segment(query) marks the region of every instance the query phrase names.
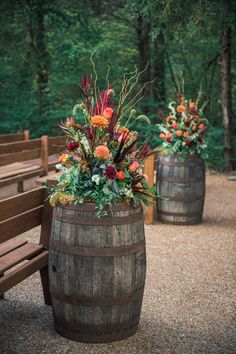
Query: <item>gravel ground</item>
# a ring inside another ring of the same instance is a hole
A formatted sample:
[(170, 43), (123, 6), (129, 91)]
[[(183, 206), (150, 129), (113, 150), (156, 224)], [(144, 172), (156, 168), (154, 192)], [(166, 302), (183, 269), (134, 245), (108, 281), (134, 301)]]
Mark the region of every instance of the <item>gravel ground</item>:
[[(54, 329), (51, 308), (44, 305), (39, 275), (35, 274), (9, 291), (5, 296), (5, 300), (0, 301), (0, 354), (29, 353), (65, 353), (69, 354), (82, 353), (86, 354), (113, 353), (131, 354), (138, 353), (146, 354), (171, 353), (236, 353), (236, 281), (235, 277), (236, 263), (236, 182), (228, 180), (227, 176), (207, 175), (207, 189), (204, 221), (201, 225), (193, 226), (177, 226), (158, 224), (146, 226), (148, 266), (143, 306), (139, 330), (133, 337), (122, 341), (108, 344), (84, 344), (71, 341), (59, 336)], [(32, 240), (37, 238), (38, 228), (21, 236)]]

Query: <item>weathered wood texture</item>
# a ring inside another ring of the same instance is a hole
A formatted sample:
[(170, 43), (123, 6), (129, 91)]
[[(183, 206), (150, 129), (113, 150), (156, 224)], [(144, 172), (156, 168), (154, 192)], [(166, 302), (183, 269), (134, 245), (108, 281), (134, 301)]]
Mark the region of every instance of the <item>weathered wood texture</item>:
[(29, 130), (27, 130), (22, 133), (10, 134), (0, 134), (0, 144), (13, 142), (18, 141), (25, 140), (29, 140)]
[(157, 169), (157, 191), (166, 199), (158, 200), (157, 205), (157, 217), (158, 221), (165, 223), (189, 225), (201, 223), (202, 221), (205, 193), (205, 168), (203, 160), (198, 157), (197, 155), (189, 156), (184, 160), (180, 157), (175, 155), (170, 155), (168, 156), (159, 154), (158, 158)]
[[(154, 155), (151, 155), (146, 158), (144, 162), (144, 173), (148, 178), (148, 183), (149, 187), (153, 187), (154, 183)], [(154, 212), (153, 204), (151, 204), (151, 205), (145, 208), (145, 223), (148, 224), (153, 224)], [(151, 202), (153, 202), (152, 199)]]
[(54, 169), (59, 157), (54, 154), (62, 152), (65, 145), (65, 136), (54, 137), (48, 138), (48, 136), (43, 136), (39, 139), (34, 139), (26, 141), (20, 141), (0, 144), (0, 187), (14, 183), (18, 183), (18, 192), (21, 194), (24, 190), (23, 180), (37, 176), (43, 176), (47, 175), (49, 170)]
[[(40, 270), (40, 272), (43, 288), (45, 303), (50, 304), (50, 300), (48, 276), (48, 249), (47, 251), (50, 230), (52, 210), (47, 201), (44, 201), (46, 197), (46, 192), (42, 187), (10, 198), (0, 201), (0, 227), (1, 231), (0, 238), (0, 298), (3, 298), (3, 294), (17, 284), (35, 272)], [(30, 243), (21, 239), (15, 239), (14, 237), (24, 232), (33, 228), (41, 224), (40, 244)], [(11, 269), (17, 265), (17, 269)]]
[(144, 226), (141, 207), (133, 208), (124, 203), (117, 204), (116, 208), (109, 211), (107, 217), (97, 218), (96, 214), (97, 210), (94, 203), (54, 209), (54, 214), (49, 249), (49, 271), (50, 289), (56, 330), (62, 335), (73, 340), (85, 342), (109, 342), (123, 339), (135, 333), (137, 329), (140, 315), (145, 280), (146, 264)]

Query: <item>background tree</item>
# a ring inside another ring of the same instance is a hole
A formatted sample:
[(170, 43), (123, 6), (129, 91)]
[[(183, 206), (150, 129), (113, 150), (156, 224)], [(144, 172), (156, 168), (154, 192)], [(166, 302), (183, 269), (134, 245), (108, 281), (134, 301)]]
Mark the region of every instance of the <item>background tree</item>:
[[(202, 102), (209, 101), (205, 112), (210, 121), (210, 127), (208, 135), (209, 151), (208, 167), (221, 170), (231, 168), (235, 159), (232, 151), (236, 151), (235, 126), (236, 66), (235, 1), (213, 0), (182, 0), (177, 2), (173, 0), (101, 0), (97, 1), (67, 0), (1, 0), (0, 5), (0, 18), (2, 25), (0, 29), (1, 42), (0, 71), (0, 132), (12, 132), (29, 128), (32, 136), (39, 136), (44, 133), (57, 134), (59, 121), (72, 114), (72, 107), (77, 103), (80, 96), (80, 81), (84, 73), (91, 73), (90, 55), (94, 50), (101, 85), (105, 84), (107, 64), (111, 67), (110, 80), (116, 93), (120, 90), (123, 73), (132, 71), (136, 63), (142, 70), (149, 61), (148, 69), (142, 77), (143, 82), (158, 78), (146, 93), (146, 98), (139, 105), (140, 112), (146, 110), (153, 124), (144, 130), (142, 123), (138, 127), (142, 139), (152, 132), (151, 144), (156, 147), (159, 142), (158, 133), (154, 125), (161, 119), (157, 112), (160, 108), (166, 113), (166, 102), (175, 99), (178, 82), (184, 79), (186, 97), (196, 98), (198, 91), (202, 91)], [(227, 50), (228, 46), (221, 46), (222, 32), (224, 28), (231, 28), (231, 59)], [(225, 66), (222, 53), (228, 54), (227, 79), (223, 81), (222, 71)], [(227, 121), (222, 112), (221, 105), (227, 107)]]

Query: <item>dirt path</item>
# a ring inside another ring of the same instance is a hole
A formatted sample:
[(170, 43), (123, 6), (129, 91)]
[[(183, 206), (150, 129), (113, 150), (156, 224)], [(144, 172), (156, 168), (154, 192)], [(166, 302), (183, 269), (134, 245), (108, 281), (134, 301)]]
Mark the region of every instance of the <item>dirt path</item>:
[[(148, 267), (144, 300), (139, 330), (136, 335), (124, 341), (108, 344), (91, 345), (73, 342), (60, 337), (54, 330), (51, 309), (43, 304), (42, 292), (38, 273), (32, 276), (8, 292), (5, 299), (0, 304), (0, 352), (6, 354), (23, 353), (81, 353), (85, 354), (110, 353), (128, 354), (187, 353), (236, 353), (236, 281), (235, 277), (236, 265), (236, 182), (228, 180), (227, 176), (208, 176), (206, 200), (203, 224), (196, 226), (173, 226), (158, 224), (146, 227)], [(23, 235), (34, 240), (37, 236), (37, 230)]]

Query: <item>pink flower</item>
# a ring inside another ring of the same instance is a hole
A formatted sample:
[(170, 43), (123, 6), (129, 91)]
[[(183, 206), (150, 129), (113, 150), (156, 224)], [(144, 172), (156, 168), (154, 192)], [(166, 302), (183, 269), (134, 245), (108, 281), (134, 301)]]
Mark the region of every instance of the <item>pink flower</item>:
[(97, 147), (95, 151), (96, 157), (99, 159), (105, 159), (109, 158), (110, 152), (108, 148), (104, 145), (101, 145)]
[(113, 109), (109, 107), (106, 107), (104, 111), (103, 112), (103, 116), (108, 119), (110, 119), (111, 118), (113, 113)]
[(172, 126), (175, 130), (176, 129), (178, 125), (176, 124), (178, 123), (174, 122), (173, 121)]
[(131, 172), (135, 172), (139, 166), (139, 163), (136, 161), (134, 161), (134, 162), (130, 164), (129, 168)]

